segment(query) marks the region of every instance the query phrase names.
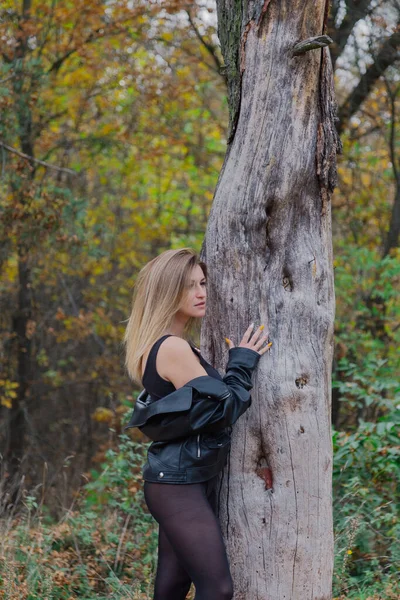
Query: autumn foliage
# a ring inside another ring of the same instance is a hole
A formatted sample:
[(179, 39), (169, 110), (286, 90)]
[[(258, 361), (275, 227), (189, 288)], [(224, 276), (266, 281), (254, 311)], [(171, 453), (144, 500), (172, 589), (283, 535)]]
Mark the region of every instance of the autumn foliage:
[[(138, 479), (144, 440), (138, 433), (129, 444), (120, 434), (135, 393), (124, 371), (122, 340), (136, 274), (145, 262), (169, 247), (201, 247), (217, 179), (225, 156), (228, 119), (224, 70), (216, 33), (216, 15), (213, 3), (77, 0), (68, 2), (3, 0), (0, 10), (0, 346), (1, 539), (0, 598), (75, 598), (92, 592), (118, 598), (146, 598), (155, 554), (154, 524), (146, 515)], [(339, 185), (333, 197), (334, 250), (337, 312), (333, 391), (337, 557), (336, 596), (342, 598), (371, 589), (371, 599), (380, 587), (388, 600), (399, 593), (393, 574), (399, 555), (393, 540), (398, 539), (398, 435), (400, 318), (399, 293), (400, 266), (394, 209), (400, 201), (399, 118), (399, 86), (395, 58), (373, 83), (370, 93), (343, 124), (343, 153), (339, 165)], [(339, 104), (343, 105), (360, 73), (357, 61), (342, 55), (344, 31), (337, 2), (333, 2), (331, 24)], [(370, 31), (382, 32), (382, 40), (372, 39), (365, 51), (372, 63), (385, 39), (396, 34), (397, 13), (371, 16)], [(121, 505), (108, 507), (114, 489)], [(129, 462), (137, 460), (136, 471), (128, 473)], [(348, 7), (347, 22), (358, 22)], [(102, 476), (106, 464), (110, 477)]]

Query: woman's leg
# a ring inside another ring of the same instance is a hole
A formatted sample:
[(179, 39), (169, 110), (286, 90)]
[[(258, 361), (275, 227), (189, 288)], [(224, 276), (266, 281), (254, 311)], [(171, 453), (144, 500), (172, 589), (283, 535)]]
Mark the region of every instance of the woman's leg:
[[(145, 482), (144, 491), (147, 505), (154, 518), (158, 521), (160, 528), (165, 534), (179, 562), (195, 585), (196, 591), (196, 600), (230, 600), (233, 596), (233, 586), (224, 544), (218, 520), (215, 515), (206, 495), (207, 483), (178, 485), (153, 483)], [(169, 596), (162, 595), (160, 589), (160, 594), (154, 600), (166, 600)]]
[(185, 600), (191, 585), (191, 579), (181, 564), (167, 538), (163, 529), (159, 525), (158, 552), (158, 558), (157, 571), (154, 589), (154, 600)]
[(204, 483), (206, 496), (211, 507), (218, 520), (218, 490), (220, 478), (218, 474), (211, 479), (205, 482)]

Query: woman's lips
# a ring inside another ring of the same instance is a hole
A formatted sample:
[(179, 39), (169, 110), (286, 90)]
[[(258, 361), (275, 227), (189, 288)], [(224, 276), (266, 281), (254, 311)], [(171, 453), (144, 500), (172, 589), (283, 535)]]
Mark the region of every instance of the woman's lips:
[(205, 302), (202, 303), (194, 305), (198, 307), (205, 306)]

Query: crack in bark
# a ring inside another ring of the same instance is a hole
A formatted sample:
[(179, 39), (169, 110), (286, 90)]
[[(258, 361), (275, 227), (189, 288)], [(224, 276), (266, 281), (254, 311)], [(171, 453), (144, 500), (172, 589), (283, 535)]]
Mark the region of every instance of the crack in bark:
[(271, 540), (272, 528), (273, 521), (272, 514), (273, 513), (272, 506), (272, 499), (270, 495), (268, 495), (270, 502), (270, 515), (269, 532), (269, 540)]
[(260, 12), (259, 13), (256, 19), (253, 20), (257, 21), (256, 23), (256, 31), (258, 32), (259, 29), (263, 21), (264, 17), (266, 13), (271, 0), (264, 0), (264, 2)]
[(261, 427), (262, 419), (260, 402), (258, 402), (259, 415), (260, 431), (259, 435), (260, 447), (260, 452), (258, 461), (256, 467), (255, 472), (257, 476), (263, 479), (265, 486), (265, 490), (269, 490), (273, 491), (273, 482), (272, 471), (269, 466), (268, 457), (268, 452), (265, 447), (264, 440)]
[(289, 447), (290, 460), (293, 479), (294, 487), (295, 508), (296, 516), (296, 540), (294, 556), (293, 561), (292, 584), (292, 596), (294, 592), (295, 572), (295, 566), (297, 554), (298, 544), (298, 533), (299, 529), (298, 514), (297, 491), (295, 474), (293, 462), (292, 452), (289, 434), (288, 431), (287, 422), (285, 418), (285, 423), (287, 436)]
[[(241, 77), (245, 69), (245, 48), (247, 40), (248, 34), (254, 21), (250, 20), (246, 25), (242, 36), (240, 47), (240, 75)], [(241, 82), (240, 84), (240, 97), (241, 95)]]

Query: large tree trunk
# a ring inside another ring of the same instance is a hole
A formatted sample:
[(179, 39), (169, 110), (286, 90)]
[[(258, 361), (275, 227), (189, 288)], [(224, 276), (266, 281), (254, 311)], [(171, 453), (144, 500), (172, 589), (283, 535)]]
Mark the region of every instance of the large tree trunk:
[(328, 49), (313, 49), (293, 58), (292, 49), (300, 41), (323, 34), (327, 15), (327, 0), (270, 0), (246, 3), (235, 0), (218, 0), (219, 34), (226, 64), (231, 114), (230, 143), (215, 194), (202, 253), (210, 270), (209, 310), (202, 333), (202, 346), (209, 359), (222, 368), (226, 361), (223, 337), (228, 336), (237, 344), (250, 322), (269, 324), (272, 351), (262, 357), (255, 375), (252, 406), (234, 427), (231, 455), (221, 481), (220, 516), (235, 585), (235, 600), (319, 600), (331, 598), (333, 543), (331, 494), (332, 459), (330, 421), (334, 307), (330, 196), (336, 181), (335, 159), (339, 144), (335, 129), (331, 63)]

